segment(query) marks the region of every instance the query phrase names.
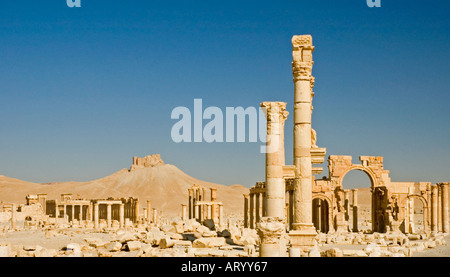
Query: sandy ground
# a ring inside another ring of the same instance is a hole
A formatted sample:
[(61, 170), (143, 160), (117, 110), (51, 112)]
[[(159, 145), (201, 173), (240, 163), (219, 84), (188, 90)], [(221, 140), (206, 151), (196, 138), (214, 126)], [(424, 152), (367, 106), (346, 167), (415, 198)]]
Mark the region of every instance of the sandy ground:
[(429, 249), (419, 252), (413, 254), (413, 257), (450, 257), (450, 236), (447, 236), (444, 238), (447, 244), (444, 246), (440, 246), (436, 248), (432, 249)]
[(110, 240), (111, 234), (99, 233), (88, 233), (88, 231), (78, 233), (72, 230), (68, 229), (67, 234), (59, 234), (54, 237), (46, 237), (44, 231), (40, 230), (35, 230), (19, 232), (13, 232), (5, 233), (4, 236), (0, 237), (0, 244), (5, 243), (10, 243), (11, 246), (15, 246), (22, 245), (24, 246), (29, 245), (34, 246), (39, 245), (45, 248), (49, 249), (53, 249), (60, 250), (67, 246), (70, 242), (71, 243), (85, 244), (84, 238), (90, 237), (91, 238), (98, 238), (104, 240)]

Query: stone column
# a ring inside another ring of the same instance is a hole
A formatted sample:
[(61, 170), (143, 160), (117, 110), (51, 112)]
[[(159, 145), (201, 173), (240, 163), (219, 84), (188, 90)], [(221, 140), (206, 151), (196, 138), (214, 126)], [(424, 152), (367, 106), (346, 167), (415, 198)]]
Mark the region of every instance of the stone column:
[(11, 206), (11, 229), (15, 230), (17, 226), (16, 225), (16, 206), (17, 205), (13, 204)]
[(186, 220), (187, 218), (187, 208), (185, 204), (180, 205), (182, 206), (182, 220)]
[(434, 233), (438, 232), (438, 189), (437, 185), (432, 185), (431, 190), (432, 188), (432, 205), (431, 209), (432, 217), (432, 221), (431, 228)]
[(94, 205), (94, 229), (98, 230), (99, 228), (99, 205), (100, 204), (96, 203)]
[(353, 232), (358, 232), (358, 202), (357, 197), (358, 193), (357, 189), (352, 189), (352, 196), (353, 214)]
[(154, 207), (153, 209), (153, 223), (157, 225), (159, 223), (158, 220), (158, 214), (156, 209)]
[(91, 202), (89, 205), (89, 221), (92, 222), (93, 220), (93, 207)]
[(207, 218), (205, 219), (212, 219), (212, 205), (208, 204), (207, 206), (206, 204), (207, 212)]
[(438, 232), (443, 232), (442, 215), (442, 188), (440, 184), (438, 184)]
[(78, 218), (79, 216), (79, 222), (81, 223), (83, 220), (83, 205), (79, 205), (79, 213)]
[(192, 219), (193, 217), (193, 201), (194, 203), (193, 195), (193, 191), (192, 189), (188, 189), (189, 197), (189, 204), (188, 202), (189, 208), (188, 206), (189, 219)]
[(66, 217), (68, 222), (68, 217), (65, 216), (68, 214), (67, 210), (68, 212), (67, 206), (68, 205), (64, 204), (63, 209), (63, 220), (64, 224), (66, 221)]
[(147, 223), (150, 223), (151, 221), (151, 201), (149, 200), (147, 200), (147, 213), (146, 215), (147, 219)]
[(59, 217), (59, 205), (57, 201), (55, 201), (55, 225), (58, 225)]
[(286, 257), (286, 247), (281, 238), (285, 232), (285, 224), (284, 220), (274, 217), (264, 217), (258, 222), (257, 227), (257, 231), (260, 238), (260, 249), (259, 253), (260, 257)]
[(140, 218), (139, 208), (140, 210), (139, 204), (139, 200), (136, 200), (135, 203), (135, 213), (136, 223), (138, 223)]
[(71, 206), (71, 222), (73, 222), (75, 218), (75, 206), (73, 203)]
[(292, 229), (294, 214), (294, 193), (293, 191), (289, 191), (289, 230), (293, 230)]
[(112, 204), (109, 204), (108, 202), (107, 207), (107, 228), (111, 228), (112, 222)]
[(443, 231), (444, 233), (448, 233), (450, 232), (449, 220), (449, 212), (448, 193), (448, 187), (449, 183), (443, 183), (441, 184), (442, 188), (442, 215), (443, 227)]
[[(217, 219), (217, 206), (216, 204), (212, 204), (211, 210), (212, 209), (211, 215), (211, 219), (213, 219), (215, 223)], [(211, 188), (211, 201), (213, 202), (217, 201), (217, 189), (215, 188)]]
[(255, 214), (254, 208), (255, 210), (254, 204), (255, 200), (254, 202), (255, 195), (254, 193), (250, 193), (250, 228), (253, 229), (255, 228), (255, 222), (254, 212)]
[[(266, 155), (266, 178), (265, 182), (266, 194), (265, 196), (266, 200), (266, 217), (277, 217), (281, 219), (285, 219), (285, 182), (283, 172), (283, 166), (285, 166), (284, 132), (285, 122), (289, 113), (286, 110), (286, 103), (282, 102), (261, 102), (261, 107), (266, 109), (267, 124)], [(257, 194), (257, 208), (259, 198)], [(257, 215), (257, 221), (259, 221), (258, 214)]]
[(199, 214), (200, 209), (198, 204), (195, 204), (194, 207), (194, 217), (195, 219), (200, 221)]
[(312, 220), (312, 161), (311, 157), (312, 137), (311, 119), (312, 115), (312, 105), (314, 78), (311, 74), (313, 65), (312, 54), (314, 50), (312, 43), (312, 37), (309, 35), (295, 36), (292, 38), (293, 52), (293, 60), (292, 65), (293, 71), (295, 92), (294, 97), (294, 165), (295, 169), (294, 188), (294, 216), (293, 229), (290, 233), (292, 248), (298, 249), (290, 252), (296, 254), (300, 251), (307, 252), (314, 246), (317, 233), (314, 227)]
[(248, 219), (249, 211), (249, 195), (244, 194), (244, 228), (248, 228), (249, 226), (249, 217)]
[(256, 194), (255, 214), (255, 217), (256, 223), (259, 222), (260, 218), (260, 194), (258, 191)]
[(219, 226), (222, 226), (224, 222), (224, 213), (223, 204), (219, 204)]
[(119, 217), (119, 222), (120, 228), (124, 228), (125, 216), (124, 217), (125, 213), (125, 206), (122, 202), (122, 204), (120, 204)]

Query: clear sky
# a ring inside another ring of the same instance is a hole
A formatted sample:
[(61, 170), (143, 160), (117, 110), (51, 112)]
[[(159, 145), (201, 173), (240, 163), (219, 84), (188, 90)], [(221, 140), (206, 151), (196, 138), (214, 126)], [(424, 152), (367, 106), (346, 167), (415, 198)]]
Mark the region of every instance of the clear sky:
[(194, 177), (221, 184), (241, 184), (249, 187), (264, 179), (264, 155), (259, 152), (260, 143), (173, 143), (170, 136), (172, 125), (176, 122), (169, 117), (176, 106), (193, 107), (194, 98), (203, 98), (203, 106), (236, 107), (258, 106), (262, 101), (285, 101), (291, 114), (286, 124), (286, 162), (292, 165), (292, 115), (293, 95), (291, 41), (292, 35), (311, 34), (315, 45), (313, 74), (316, 78), (313, 123), (318, 135), (318, 146), (327, 148), (327, 154), (352, 155), (357, 163), (359, 155), (384, 155), (386, 169), (390, 170), (392, 181), (450, 181), (450, 84), (449, 80), (450, 68), (450, 1), (382, 0), (382, 8), (368, 8), (366, 0), (282, 1), (120, 1), (82, 0), (82, 8), (68, 8), (65, 0), (3, 0), (0, 4), (0, 174), (35, 182), (66, 181), (85, 181), (102, 177), (131, 165), (132, 157), (160, 153), (167, 164), (173, 164)]

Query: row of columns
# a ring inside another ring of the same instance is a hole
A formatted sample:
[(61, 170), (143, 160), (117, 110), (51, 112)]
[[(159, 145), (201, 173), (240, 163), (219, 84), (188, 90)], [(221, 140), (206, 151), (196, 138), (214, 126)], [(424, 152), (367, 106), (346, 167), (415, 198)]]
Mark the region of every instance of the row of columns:
[[(244, 194), (244, 227), (247, 228), (255, 229), (257, 224), (260, 220), (263, 217), (267, 214), (265, 193), (257, 192), (250, 192), (250, 194)], [(284, 212), (284, 207), (283, 210)]]
[(449, 188), (449, 183), (442, 183), (430, 186), (432, 190), (431, 197), (431, 232), (441, 232), (448, 233), (450, 232), (449, 219), (449, 205), (448, 198)]

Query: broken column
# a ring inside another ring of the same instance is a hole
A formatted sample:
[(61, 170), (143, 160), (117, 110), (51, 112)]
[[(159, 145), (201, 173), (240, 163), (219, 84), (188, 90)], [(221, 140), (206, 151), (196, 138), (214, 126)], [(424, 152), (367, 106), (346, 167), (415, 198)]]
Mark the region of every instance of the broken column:
[(147, 211), (146, 209), (147, 213), (146, 215), (147, 219), (147, 223), (150, 223), (151, 221), (151, 201), (149, 200), (147, 200)]
[(11, 229), (15, 230), (17, 226), (16, 225), (16, 206), (17, 205), (13, 204), (11, 206)]
[(292, 255), (295, 256), (300, 252), (305, 252), (314, 247), (317, 233), (313, 224), (312, 219), (312, 161), (311, 157), (312, 139), (311, 116), (312, 118), (312, 104), (314, 80), (312, 73), (313, 62), (312, 55), (314, 48), (312, 44), (312, 37), (309, 35), (303, 35), (292, 37), (293, 53), (293, 60), (292, 65), (295, 91), (294, 96), (294, 175), (294, 208), (293, 229), (289, 234), (291, 239)]

